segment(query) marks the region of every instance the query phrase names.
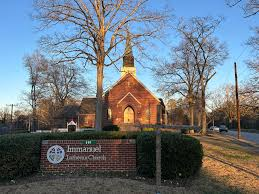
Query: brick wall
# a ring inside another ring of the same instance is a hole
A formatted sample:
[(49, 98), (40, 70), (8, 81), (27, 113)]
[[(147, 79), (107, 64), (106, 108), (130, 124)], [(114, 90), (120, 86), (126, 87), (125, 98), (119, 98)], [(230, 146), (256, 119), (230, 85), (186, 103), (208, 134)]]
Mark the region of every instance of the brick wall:
[[(124, 123), (124, 110), (129, 106), (134, 110), (135, 124), (157, 124), (157, 108), (160, 102), (145, 89), (131, 74), (128, 74), (122, 78), (105, 96), (104, 111), (104, 125), (108, 125), (112, 123), (116, 125), (120, 125)], [(112, 111), (112, 119), (110, 120), (107, 119), (107, 115), (106, 112), (109, 107)]]
[[(43, 140), (41, 148), (41, 170), (44, 172), (64, 172), (83, 171), (81, 170), (88, 171), (136, 171), (136, 147), (135, 140), (131, 139), (127, 140), (107, 140), (91, 140), (91, 144), (86, 144), (90, 140)], [(50, 163), (47, 157), (48, 149), (55, 145), (61, 146), (64, 149), (65, 153), (64, 159), (60, 163), (56, 164)], [(80, 149), (89, 152), (77, 152)], [(71, 150), (76, 152), (67, 152)], [(91, 152), (91, 150), (95, 151), (97, 152)]]

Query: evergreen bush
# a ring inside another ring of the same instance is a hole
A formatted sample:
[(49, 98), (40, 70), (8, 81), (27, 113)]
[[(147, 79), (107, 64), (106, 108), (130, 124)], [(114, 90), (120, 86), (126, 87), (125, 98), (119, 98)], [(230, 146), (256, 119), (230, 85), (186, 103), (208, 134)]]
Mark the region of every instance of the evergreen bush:
[[(5, 180), (26, 176), (40, 171), (40, 152), (42, 140), (63, 140), (112, 139), (136, 139), (137, 151), (137, 172), (140, 176), (149, 177), (155, 177), (155, 132), (126, 132), (104, 131), (100, 132), (92, 131), (84, 131), (86, 132), (58, 133), (38, 133), (16, 134), (0, 135), (0, 179)], [(177, 177), (187, 177), (192, 175), (199, 170), (200, 166), (201, 166), (203, 153), (201, 144), (198, 140), (188, 136), (167, 132), (163, 132), (161, 137), (162, 167), (162, 178), (169, 179)]]
[(110, 125), (103, 127), (103, 131), (119, 131), (120, 128), (116, 125)]
[[(202, 146), (198, 140), (192, 137), (180, 134), (168, 132), (163, 132), (161, 136), (161, 163), (162, 179), (173, 179), (179, 177), (188, 177), (195, 174), (200, 168), (202, 164), (202, 160), (203, 154)], [(138, 158), (137, 162), (138, 164), (137, 168), (139, 174), (143, 176), (151, 177), (155, 177), (155, 169), (156, 165), (155, 160), (155, 133), (149, 132), (145, 132), (147, 133), (142, 133), (137, 136), (137, 154)]]

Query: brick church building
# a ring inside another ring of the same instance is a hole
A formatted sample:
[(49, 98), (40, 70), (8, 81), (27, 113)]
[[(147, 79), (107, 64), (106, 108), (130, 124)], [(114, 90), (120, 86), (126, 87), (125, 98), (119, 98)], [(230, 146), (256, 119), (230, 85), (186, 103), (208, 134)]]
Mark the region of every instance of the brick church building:
[[(128, 39), (126, 43), (126, 48), (125, 55), (123, 58), (123, 66), (121, 70), (121, 78), (109, 89), (105, 92), (104, 97), (103, 124), (104, 126), (113, 125), (118, 125), (122, 130), (130, 126), (146, 124), (165, 124), (166, 120), (166, 115), (165, 106), (162, 99), (157, 98), (152, 92), (147, 89), (141, 81), (137, 78), (136, 73), (136, 68), (134, 64), (134, 58), (131, 45)], [(81, 127), (94, 127), (95, 120), (95, 116), (96, 98), (84, 98), (81, 103), (80, 108), (79, 116), (80, 120), (79, 122)]]

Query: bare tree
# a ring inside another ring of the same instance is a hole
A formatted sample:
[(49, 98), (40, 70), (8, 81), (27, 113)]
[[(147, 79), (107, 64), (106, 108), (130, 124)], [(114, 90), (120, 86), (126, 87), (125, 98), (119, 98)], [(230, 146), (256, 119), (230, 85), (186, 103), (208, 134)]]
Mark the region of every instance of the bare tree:
[(80, 60), (87, 64), (89, 63), (96, 66), (97, 70), (97, 95), (96, 118), (96, 126), (97, 130), (102, 130), (102, 118), (103, 74), (104, 67), (114, 64), (120, 60), (124, 55), (120, 45), (125, 43), (127, 31), (129, 26), (131, 27), (131, 38), (133, 45), (142, 43), (149, 37), (154, 36), (162, 29), (165, 19), (165, 12), (161, 13), (151, 11), (146, 9), (147, 0), (61, 0), (35, 0), (35, 18), (41, 21), (41, 28), (47, 28), (59, 24), (63, 30), (59, 33), (56, 33), (52, 36), (47, 37), (42, 40), (42, 43), (56, 53), (65, 56), (68, 61)]
[(199, 76), (199, 80), (201, 105), (202, 125), (202, 133), (206, 133), (207, 124), (206, 121), (206, 88), (209, 82), (216, 73), (215, 67), (223, 62), (226, 58), (228, 54), (225, 44), (221, 43), (214, 35), (215, 31), (219, 26), (223, 19), (215, 19), (211, 17), (195, 17), (187, 22), (180, 22), (177, 29), (182, 38), (187, 40), (191, 47), (190, 52), (194, 60), (194, 64), (197, 72)]
[[(259, 86), (259, 34), (259, 27), (256, 25), (253, 29), (254, 33), (254, 35), (248, 39), (247, 44), (251, 49), (251, 59), (248, 60), (247, 63), (252, 73), (250, 80), (247, 82), (243, 89), (242, 93), (243, 97), (246, 96), (245, 99), (252, 99), (254, 100), (249, 102), (251, 103), (246, 104), (250, 106), (256, 107), (254, 108), (259, 107), (252, 102), (258, 102)], [(226, 0), (228, 5), (231, 7), (238, 5), (242, 6), (241, 7), (244, 11), (245, 17), (249, 17), (255, 15), (259, 12), (259, 1), (257, 0)]]
[(241, 105), (241, 106), (246, 108), (247, 112), (258, 112), (259, 106), (259, 56), (259, 27), (255, 27), (257, 28), (254, 28), (254, 35), (248, 39), (247, 44), (250, 48), (250, 57), (251, 57), (247, 62), (249, 68), (251, 73), (250, 78), (246, 81), (241, 89), (240, 93), (242, 98)]
[(254, 88), (253, 90), (249, 84), (247, 84), (241, 89), (240, 93), (241, 95), (240, 100), (241, 98), (241, 105), (240, 103), (241, 109), (241, 115), (243, 112), (243, 115), (250, 115), (259, 114), (259, 94), (258, 90), (257, 93)]
[(251, 78), (246, 87), (248, 93), (259, 93), (259, 27), (255, 27), (254, 30), (254, 35), (248, 39), (247, 44), (251, 49), (251, 60), (250, 58), (247, 62), (252, 74)]
[(62, 108), (67, 104), (82, 96), (82, 95), (89, 94), (90, 84), (87, 84), (85, 79), (82, 75), (85, 69), (79, 67), (70, 62), (61, 62), (61, 60), (54, 59), (50, 60), (43, 56), (39, 51), (35, 51), (33, 54), (25, 56), (24, 61), (25, 66), (29, 74), (29, 80), (28, 82), (31, 87), (31, 91), (24, 94), (24, 100), (29, 103), (32, 108), (32, 119), (33, 117), (32, 128), (34, 132), (36, 124), (36, 119), (45, 126), (50, 126), (50, 123), (53, 119), (53, 112), (60, 108)]
[(158, 85), (159, 85), (159, 91), (166, 95), (171, 96), (175, 94), (180, 94), (188, 100), (190, 124), (192, 127), (194, 124), (194, 105), (195, 97), (197, 94), (198, 85), (199, 81), (199, 77), (196, 69), (193, 57), (190, 52), (191, 46), (187, 40), (183, 40), (180, 44), (172, 49), (172, 58), (170, 63), (166, 63), (156, 67), (154, 70)]
[(25, 68), (26, 68), (29, 75), (29, 79), (28, 82), (31, 87), (31, 89), (30, 93), (27, 93), (27, 99), (29, 99), (29, 104), (31, 105), (33, 114), (33, 120), (32, 131), (35, 131), (37, 126), (36, 122), (36, 118), (37, 112), (36, 112), (38, 100), (43, 97), (44, 90), (42, 86), (42, 82), (41, 82), (43, 74), (46, 68), (48, 63), (46, 59), (39, 51), (36, 51), (30, 55), (25, 56), (24, 58), (24, 62)]
[(54, 98), (55, 104), (59, 107), (63, 107), (67, 104), (68, 100), (75, 99), (82, 96), (82, 94), (89, 94), (90, 87), (88, 83), (87, 85), (85, 78), (82, 75), (83, 69), (79, 67), (76, 67), (73, 63), (63, 62), (55, 62), (58, 60), (53, 60), (49, 62), (49, 63), (47, 71), (45, 71), (44, 76), (44, 81), (48, 88), (48, 93), (49, 97), (50, 97)]
[(257, 0), (226, 0), (227, 5), (231, 7), (237, 6), (238, 5), (243, 9), (244, 13), (245, 16), (243, 17), (249, 17), (253, 15), (256, 15), (259, 11), (259, 1)]
[(250, 40), (247, 41), (247, 45), (250, 46), (252, 53), (254, 56), (254, 60), (250, 61), (249, 62), (249, 63), (251, 67), (252, 68), (256, 71), (258, 72), (259, 70), (258, 63), (259, 65), (259, 56), (258, 58), (259, 52), (259, 26), (258, 26), (253, 29), (254, 33), (254, 35), (248, 39)]
[(7, 112), (6, 108), (0, 108), (0, 119), (3, 124), (6, 124), (7, 116)]
[[(234, 121), (237, 120), (236, 110), (235, 95), (235, 86), (231, 85), (226, 85), (228, 86), (221, 86), (221, 87), (214, 90), (209, 96), (207, 106), (211, 111), (209, 115), (215, 119), (217, 124), (228, 124), (230, 128), (236, 127)], [(249, 121), (254, 121), (254, 123), (256, 123), (256, 119), (258, 119), (259, 109), (259, 98), (258, 94), (249, 94), (242, 91), (246, 91), (246, 85), (244, 85), (244, 86), (240, 88), (240, 107), (241, 123), (243, 127), (247, 124), (249, 124)]]
[(226, 123), (223, 122), (228, 121), (229, 126), (232, 126), (232, 123), (235, 118), (236, 112), (235, 93), (235, 87), (232, 85), (227, 85), (225, 86), (221, 86), (212, 91), (208, 96), (208, 101), (207, 106), (210, 110), (211, 112), (210, 116), (212, 117), (212, 121), (216, 119), (218, 121), (221, 116), (223, 118), (220, 118), (225, 120), (220, 121), (225, 124)]

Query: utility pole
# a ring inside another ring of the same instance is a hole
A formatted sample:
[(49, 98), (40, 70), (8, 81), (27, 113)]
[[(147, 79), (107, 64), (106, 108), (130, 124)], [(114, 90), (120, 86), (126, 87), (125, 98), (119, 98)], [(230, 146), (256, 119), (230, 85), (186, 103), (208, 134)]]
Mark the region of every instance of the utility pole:
[(235, 78), (235, 85), (236, 101), (236, 105), (237, 121), (237, 129), (238, 133), (237, 137), (239, 140), (241, 135), (240, 132), (241, 134), (240, 118), (240, 114), (239, 103), (239, 99), (238, 84), (238, 80), (237, 71), (237, 67), (236, 62), (234, 62)]
[(13, 107), (18, 105), (10, 104), (6, 106), (11, 106), (11, 128), (13, 128)]

